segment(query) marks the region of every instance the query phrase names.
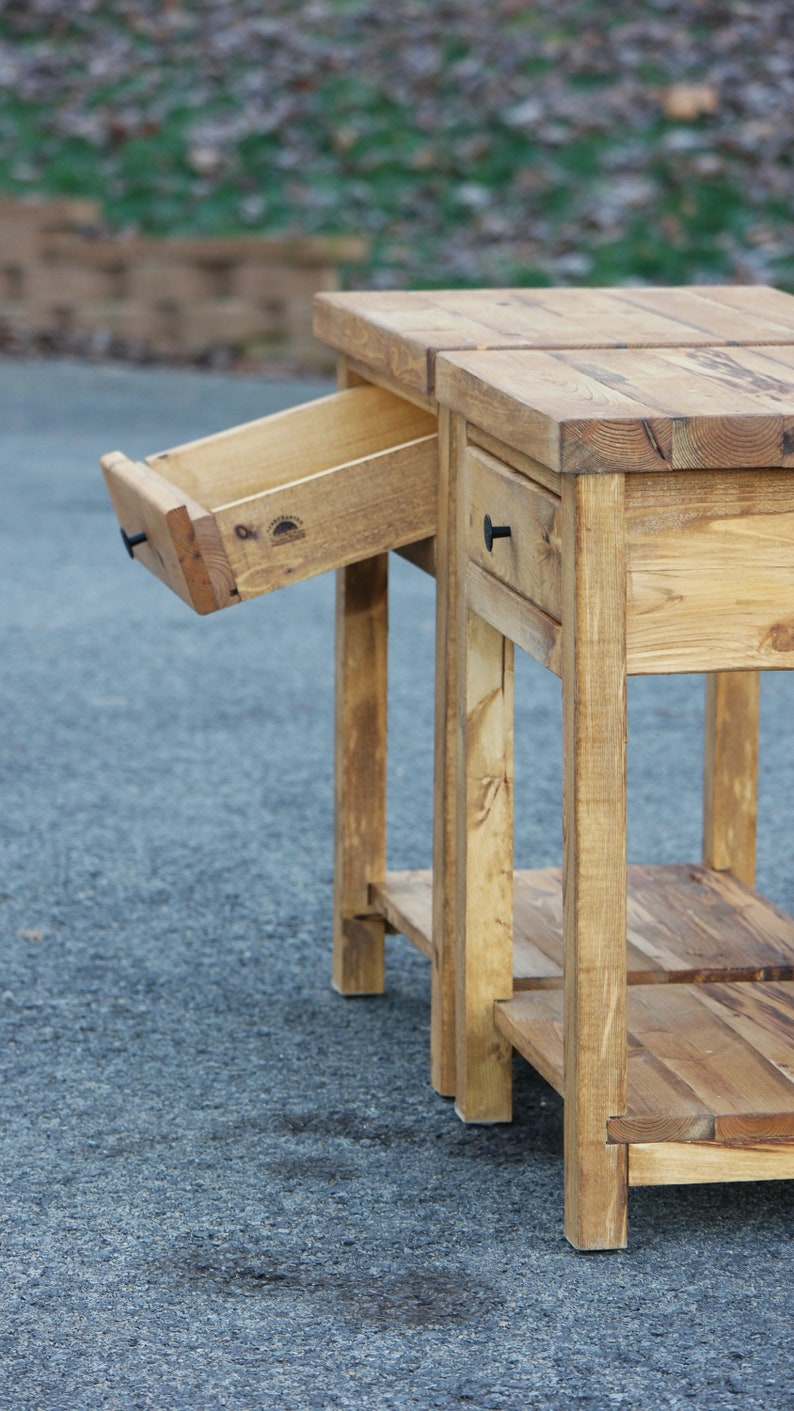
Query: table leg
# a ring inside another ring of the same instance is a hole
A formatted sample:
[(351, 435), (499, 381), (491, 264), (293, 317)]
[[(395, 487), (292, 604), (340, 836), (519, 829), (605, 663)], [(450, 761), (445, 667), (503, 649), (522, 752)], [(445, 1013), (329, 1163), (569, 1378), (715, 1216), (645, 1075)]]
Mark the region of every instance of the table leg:
[(749, 886), (754, 886), (755, 874), (760, 672), (710, 672), (706, 677), (703, 859), (706, 865), (717, 870), (728, 870)]
[(448, 1097), (455, 1093), (455, 919), (457, 731), (457, 597), (459, 537), (457, 530), (458, 463), (465, 441), (465, 422), (442, 407), (439, 411), (439, 486), (436, 546), (436, 646), (433, 841), (433, 888), (431, 1014), (431, 1081), (438, 1092)]
[(459, 669), (464, 688), (461, 715), (463, 746), (459, 749), (458, 828), (456, 927), (456, 1111), (467, 1122), (509, 1121), (512, 1116), (512, 1046), (495, 1029), (493, 1011), (496, 1000), (513, 998), (513, 643), (468, 610), (463, 623), (459, 623)]
[(562, 506), (563, 514), (563, 806), (565, 1229), (569, 1241), (579, 1249), (617, 1248), (626, 1244), (627, 1148), (607, 1143), (607, 1118), (625, 1112), (627, 1056), (626, 995), (626, 730), (625, 599), (626, 588), (622, 475), (583, 474), (564, 478)]
[(335, 867), (333, 987), (343, 994), (381, 993), (384, 988), (384, 919), (373, 913), (369, 897), (369, 884), (384, 880), (386, 853), (386, 814), (388, 557), (385, 553), (337, 571), (336, 646), (335, 803)]

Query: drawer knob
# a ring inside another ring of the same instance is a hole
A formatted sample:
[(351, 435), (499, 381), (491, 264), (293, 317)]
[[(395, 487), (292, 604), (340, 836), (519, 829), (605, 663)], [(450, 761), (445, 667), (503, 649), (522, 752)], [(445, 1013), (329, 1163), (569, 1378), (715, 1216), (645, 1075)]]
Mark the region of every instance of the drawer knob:
[(147, 533), (140, 533), (130, 536), (126, 532), (122, 527), (120, 531), (123, 543), (130, 558), (134, 558), (134, 548), (147, 540)]
[(484, 518), (483, 529), (485, 546), (488, 552), (492, 552), (494, 539), (511, 537), (511, 527), (508, 525), (493, 525), (490, 516), (486, 514)]

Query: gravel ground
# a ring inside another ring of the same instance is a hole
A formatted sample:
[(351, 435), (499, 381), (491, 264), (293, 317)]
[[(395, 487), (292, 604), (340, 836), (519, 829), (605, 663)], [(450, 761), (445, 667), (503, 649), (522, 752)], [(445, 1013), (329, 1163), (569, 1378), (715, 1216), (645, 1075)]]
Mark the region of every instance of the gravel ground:
[[(2, 522), (2, 750), (4, 1173), (1, 1407), (14, 1411), (361, 1408), (783, 1408), (792, 1407), (790, 1182), (633, 1192), (628, 1252), (577, 1256), (562, 1238), (561, 1110), (557, 1097), (523, 1064), (517, 1067), (516, 1121), (508, 1128), (465, 1129), (429, 1085), (427, 964), (399, 937), (390, 942), (387, 996), (346, 1002), (329, 990), (332, 790), (332, 578), (326, 577), (202, 621), (124, 557), (95, 461), (116, 444), (134, 456), (314, 394), (315, 388), (165, 371), (0, 363), (4, 481), (11, 495)], [(632, 684), (632, 856), (662, 860), (697, 856), (702, 682), (684, 678)], [(399, 561), (393, 573), (391, 864), (425, 865), (429, 856), (433, 630), (432, 583)], [(519, 861), (553, 862), (559, 850), (559, 704), (557, 682), (522, 659), (518, 679)], [(792, 757), (786, 743), (794, 682), (783, 675), (765, 682), (760, 885), (778, 901), (794, 904), (791, 840)]]

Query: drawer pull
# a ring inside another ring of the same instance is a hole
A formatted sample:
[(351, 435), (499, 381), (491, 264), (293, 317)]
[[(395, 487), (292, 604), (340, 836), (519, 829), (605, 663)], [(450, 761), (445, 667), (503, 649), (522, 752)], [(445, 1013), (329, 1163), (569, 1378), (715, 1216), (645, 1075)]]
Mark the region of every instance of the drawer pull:
[(122, 527), (120, 531), (123, 543), (130, 558), (134, 558), (134, 548), (139, 545), (147, 541), (147, 534), (142, 532), (131, 536), (130, 537)]
[(490, 516), (486, 514), (484, 518), (483, 529), (485, 546), (488, 552), (492, 552), (494, 539), (511, 537), (511, 528), (509, 525), (497, 526), (493, 525)]

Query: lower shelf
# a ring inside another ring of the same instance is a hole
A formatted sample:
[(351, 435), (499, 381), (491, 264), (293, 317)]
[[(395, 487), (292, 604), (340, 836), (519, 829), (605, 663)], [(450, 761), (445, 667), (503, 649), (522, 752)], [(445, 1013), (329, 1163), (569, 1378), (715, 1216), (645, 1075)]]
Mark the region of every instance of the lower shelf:
[[(715, 1143), (730, 1147), (790, 1144), (794, 1155), (794, 981), (774, 983), (735, 983), (632, 987), (628, 993), (628, 1091), (626, 1113), (607, 1120), (608, 1140), (617, 1143)], [(556, 1090), (564, 1095), (563, 1056), (563, 994), (559, 991), (526, 992), (495, 1006), (495, 1025)]]
[[(794, 979), (794, 919), (728, 873), (713, 871), (700, 865), (630, 866), (628, 868), (628, 982), (633, 985)], [(559, 867), (515, 873), (514, 938), (514, 990), (558, 989), (563, 982), (562, 879)], [(379, 907), (393, 930), (408, 937), (426, 957), (431, 955), (432, 915), (432, 874), (429, 870), (388, 873), (385, 882), (372, 888), (373, 904)]]

